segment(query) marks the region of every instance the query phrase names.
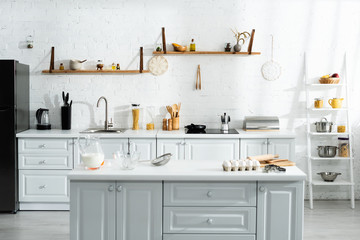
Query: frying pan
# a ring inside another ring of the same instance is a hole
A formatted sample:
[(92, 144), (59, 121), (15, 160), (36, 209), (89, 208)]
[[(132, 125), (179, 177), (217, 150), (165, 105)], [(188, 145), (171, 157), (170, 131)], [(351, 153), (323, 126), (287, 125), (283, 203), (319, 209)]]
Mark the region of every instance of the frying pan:
[(187, 128), (189, 130), (204, 130), (206, 129), (206, 125), (200, 125), (190, 124), (192, 125), (188, 125), (184, 127)]

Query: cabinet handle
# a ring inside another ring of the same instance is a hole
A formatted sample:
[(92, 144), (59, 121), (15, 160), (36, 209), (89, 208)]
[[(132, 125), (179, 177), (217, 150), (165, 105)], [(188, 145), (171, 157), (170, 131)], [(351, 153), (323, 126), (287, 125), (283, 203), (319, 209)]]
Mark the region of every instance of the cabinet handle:
[(111, 184), (108, 188), (109, 193), (110, 192), (113, 192), (114, 190), (114, 186), (112, 185)]
[(210, 199), (213, 195), (212, 191), (208, 191), (207, 194), (207, 195)]
[(43, 160), (38, 163), (41, 165), (46, 164), (46, 160)]
[(122, 186), (120, 185), (121, 186), (117, 186), (117, 189), (116, 187), (117, 192), (122, 192)]
[(268, 145), (272, 145), (273, 143), (269, 141), (268, 144)]
[(209, 218), (208, 217), (207, 222), (208, 224), (212, 224), (213, 223), (213, 219)]
[(44, 189), (48, 186), (44, 185), (42, 185), (38, 187), (40, 188), (38, 189)]
[(38, 146), (40, 147), (38, 148), (40, 148), (42, 149), (46, 147), (46, 144), (42, 144)]
[(261, 186), (260, 188), (259, 186), (259, 191), (262, 192), (266, 191), (265, 190), (265, 187)]
[(266, 141), (264, 141), (263, 144), (266, 145), (269, 143)]

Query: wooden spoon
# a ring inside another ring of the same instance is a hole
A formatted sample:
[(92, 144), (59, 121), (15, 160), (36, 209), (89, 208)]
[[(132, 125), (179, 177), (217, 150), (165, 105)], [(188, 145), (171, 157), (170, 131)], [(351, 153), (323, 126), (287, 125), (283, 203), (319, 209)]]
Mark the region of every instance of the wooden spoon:
[(172, 107), (170, 106), (166, 106), (167, 111), (169, 112), (171, 117), (172, 117)]
[(172, 107), (172, 108), (174, 115), (173, 117), (177, 117), (178, 112), (178, 108), (177, 104), (173, 104)]
[(181, 102), (179, 103), (178, 104), (178, 110), (177, 108), (178, 112), (178, 116), (179, 118), (179, 114), (181, 106)]

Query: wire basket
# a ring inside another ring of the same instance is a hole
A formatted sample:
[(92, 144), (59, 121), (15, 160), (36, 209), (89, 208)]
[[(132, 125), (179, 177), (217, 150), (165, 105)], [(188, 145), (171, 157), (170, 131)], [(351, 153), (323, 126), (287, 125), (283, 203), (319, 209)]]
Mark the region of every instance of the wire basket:
[(338, 84), (340, 82), (340, 78), (320, 78), (319, 80), (320, 84)]

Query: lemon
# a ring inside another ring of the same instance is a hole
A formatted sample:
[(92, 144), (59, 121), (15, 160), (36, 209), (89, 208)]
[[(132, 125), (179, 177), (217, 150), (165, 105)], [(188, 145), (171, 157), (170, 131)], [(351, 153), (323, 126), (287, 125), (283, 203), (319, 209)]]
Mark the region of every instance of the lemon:
[(330, 78), (330, 75), (325, 75), (320, 78)]

